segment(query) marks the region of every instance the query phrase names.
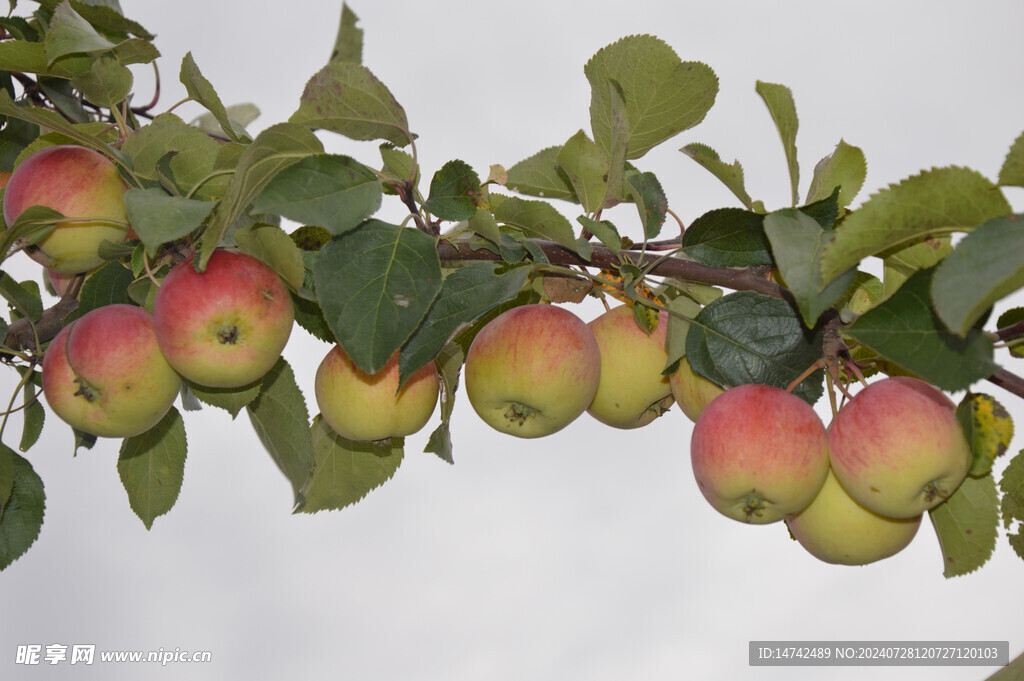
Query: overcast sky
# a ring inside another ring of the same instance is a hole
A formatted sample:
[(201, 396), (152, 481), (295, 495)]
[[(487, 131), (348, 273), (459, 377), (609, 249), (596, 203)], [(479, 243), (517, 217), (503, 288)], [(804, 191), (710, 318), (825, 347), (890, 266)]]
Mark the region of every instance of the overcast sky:
[[(393, 480), (353, 508), (310, 516), (290, 516), (291, 491), (242, 416), (236, 421), (213, 409), (186, 415), (190, 452), (178, 505), (148, 532), (131, 511), (115, 468), (118, 441), (106, 441), (72, 459), (70, 430), (51, 417), (42, 441), (27, 455), (46, 484), (47, 514), (41, 537), (29, 552), (0, 575), (0, 677), (23, 679), (275, 679), (320, 677), (393, 680), (854, 679), (983, 679), (991, 670), (980, 668), (750, 668), (746, 656), (750, 640), (1010, 640), (1011, 656), (1023, 650), (1021, 564), (1001, 535), (994, 559), (979, 573), (947, 582), (934, 532), (926, 519), (911, 547), (892, 559), (857, 569), (821, 564), (790, 539), (783, 524), (754, 528), (723, 518), (704, 501), (693, 480), (688, 453), (691, 424), (677, 409), (638, 431), (615, 431), (585, 417), (553, 437), (523, 442), (487, 429), (461, 398), (453, 425), (455, 467), (421, 451), (427, 434), (408, 438), (404, 462)], [(1009, 145), (1024, 129), (1024, 71), (1019, 38), (1024, 8), (1019, 2), (646, 2), (354, 2), (366, 35), (364, 60), (407, 110), (426, 178), (450, 158), (462, 158), (485, 176), (490, 163), (510, 165), (589, 126), (589, 89), (582, 66), (597, 49), (631, 33), (655, 33), (687, 60), (705, 61), (719, 74), (720, 94), (705, 122), (649, 154), (639, 164), (659, 175), (674, 210), (687, 220), (736, 200), (677, 148), (702, 141), (745, 166), (748, 192), (772, 209), (788, 203), (789, 187), (781, 144), (754, 86), (758, 79), (791, 86), (802, 124), (797, 138), (805, 193), (814, 165), (842, 139), (863, 149), (870, 163), (864, 194), (930, 166), (966, 165), (995, 178)], [(125, 13), (159, 35), (164, 108), (185, 96), (176, 74), (187, 50), (227, 103), (253, 102), (263, 111), (252, 132), (289, 117), (305, 83), (330, 55), (341, 6), (325, 0), (122, 1)], [(16, 667), (18, 644), (96, 644), (99, 650), (210, 650), (214, 662), (190, 666)], [(311, 405), (315, 367), (329, 348), (297, 330), (285, 352)], [(375, 145), (325, 137), (329, 149), (377, 164)], [(1022, 401), (991, 386), (980, 386), (1022, 417)], [(18, 257), (16, 274), (33, 277), (31, 263)], [(1018, 190), (1006, 191), (1018, 211), (1024, 203)], [(589, 320), (598, 308), (586, 305), (576, 311)], [(187, 120), (201, 111), (187, 105), (179, 111)]]

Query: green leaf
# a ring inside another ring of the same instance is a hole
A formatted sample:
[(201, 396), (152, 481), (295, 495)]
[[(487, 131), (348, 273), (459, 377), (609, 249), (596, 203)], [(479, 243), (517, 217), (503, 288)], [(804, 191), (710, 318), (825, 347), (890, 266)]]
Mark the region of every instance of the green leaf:
[(453, 451), (450, 433), (450, 421), (453, 413), (455, 396), (459, 381), (460, 372), (465, 360), (465, 349), (456, 342), (449, 342), (441, 351), (435, 361), (440, 377), (440, 393), (439, 398), (441, 423), (431, 434), (423, 452), (434, 454), (449, 464), (454, 464)]
[(278, 226), (258, 223), (241, 228), (234, 233), (233, 237), (242, 252), (257, 258), (271, 267), (293, 290), (298, 291), (303, 287), (305, 279), (305, 269), (302, 252), (289, 235)]
[(994, 303), (1024, 286), (1024, 215), (1011, 215), (987, 221), (965, 237), (936, 269), (933, 281), (932, 294), (936, 311), (949, 328), (961, 336), (967, 333)]
[[(783, 85), (757, 81), (755, 89), (766, 105), (779, 133), (783, 145), (787, 163), (791, 185), (792, 206), (796, 206), (799, 201), (799, 168), (796, 145), (795, 141), (799, 125), (796, 109), (791, 90)], [(831, 194), (832, 188), (828, 188), (827, 194)]]
[(397, 148), (386, 142), (380, 145), (379, 150), (382, 158), (383, 166), (382, 174), (395, 181), (402, 182), (411, 182), (414, 189), (418, 186), (419, 176), (419, 168), (412, 156), (403, 150)]
[(582, 207), (587, 211), (593, 213), (603, 208), (608, 194), (608, 180), (611, 161), (610, 154), (588, 138), (581, 129), (567, 141), (558, 151), (556, 157), (559, 166), (571, 183)]
[(8, 273), (0, 271), (0, 297), (8, 301), (11, 307), (23, 318), (37, 319), (42, 315), (43, 307), (37, 283), (28, 281), (19, 283), (12, 278)]
[(128, 496), (130, 506), (147, 528), (151, 529), (154, 519), (171, 509), (178, 498), (183, 480), (187, 443), (184, 422), (179, 412), (173, 406), (162, 420), (147, 432), (123, 440), (117, 464), (118, 473)]
[(337, 61), (361, 63), (363, 46), (363, 30), (357, 27), (358, 17), (343, 1), (340, 23), (330, 61)]
[(98, 151), (125, 168), (130, 168), (130, 164), (121, 152), (112, 148), (95, 135), (87, 133), (84, 129), (66, 120), (60, 113), (38, 107), (22, 106), (15, 104), (7, 90), (0, 89), (0, 115), (4, 115), (32, 123), (48, 130), (64, 134), (72, 140), (87, 147)]
[(45, 512), (45, 494), (42, 481), (27, 460), (0, 443), (0, 449), (4, 450), (13, 462), (13, 470), (11, 491), (5, 503), (0, 506), (0, 570), (4, 569), (27, 551), (35, 541), (41, 529)]
[(558, 199), (579, 203), (574, 187), (557, 160), (560, 147), (549, 147), (526, 159), (515, 164), (507, 170), (508, 179), (506, 185), (511, 190), (521, 194), (549, 199)]
[[(241, 135), (247, 126), (258, 118), (261, 112), (258, 107), (251, 103), (241, 103), (224, 107), (228, 124)], [(199, 115), (191, 122), (192, 126), (211, 136), (220, 137), (225, 133), (214, 113), (207, 112)]]
[(1024, 132), (1013, 143), (1001, 168), (998, 179), (999, 186), (1009, 186), (1024, 187)]
[(374, 172), (348, 156), (325, 154), (317, 154), (305, 158), (278, 173), (263, 190), (254, 204), (253, 211), (286, 217), (302, 224), (322, 226), (333, 234), (340, 234), (352, 229), (371, 216), (380, 208), (382, 197), (381, 183)]
[(482, 190), (479, 176), (467, 163), (454, 159), (446, 164), (432, 177), (428, 199), (423, 203), (423, 208), (440, 219), (452, 221), (468, 220), (475, 215), (482, 198)]
[(410, 337), (426, 314), (441, 289), (441, 271), (435, 240), (421, 231), (371, 220), (358, 229), (334, 238), (321, 249), (313, 268), (317, 296), (326, 319), (338, 342), (361, 370), (372, 374), (382, 368), (390, 358)]
[(141, 64), (146, 64), (154, 62), (161, 56), (158, 49), (149, 40), (141, 38), (130, 38), (117, 44), (113, 50), (113, 55), (121, 65)]
[(89, 70), (78, 75), (71, 79), (71, 85), (80, 92), (88, 100), (94, 104), (109, 108), (115, 107), (130, 94), (134, 82), (131, 71), (115, 59), (103, 56), (93, 62)]
[(974, 477), (981, 477), (989, 474), (995, 459), (1005, 453), (1009, 446), (1014, 432), (1013, 419), (1003, 406), (991, 395), (969, 392), (958, 405), (956, 414), (972, 452), (972, 464), (969, 474)]
[(179, 74), (179, 80), (184, 85), (189, 96), (210, 111), (210, 112), (220, 124), (221, 129), (232, 141), (247, 142), (251, 140), (243, 129), (239, 129), (234, 126), (220, 98), (210, 82), (204, 77), (196, 64), (191, 52), (187, 52), (183, 59)]
[(296, 505), (303, 503), (301, 490), (312, 470), (314, 459), (313, 445), (309, 429), (309, 417), (304, 397), (296, 382), (293, 370), (282, 357), (263, 378), (260, 393), (246, 408), (254, 430), (264, 447), (291, 484)]
[(302, 491), (303, 500), (296, 508), (296, 512), (313, 513), (323, 510), (337, 510), (358, 502), (369, 493), (392, 478), (403, 460), (404, 438), (392, 438), (387, 444), (349, 441), (338, 435), (326, 425), (319, 415), (314, 418), (311, 431), (315, 455), (314, 467)]
[(970, 230), (991, 218), (1009, 214), (1012, 210), (1002, 193), (984, 176), (973, 170), (957, 167), (947, 167), (922, 172), (873, 195), (846, 218), (835, 232), (835, 237), (824, 251), (822, 264), (824, 280), (829, 281), (867, 257), (913, 244), (931, 235)]
[(468, 221), (468, 227), (475, 233), (487, 239), (496, 245), (500, 246), (502, 241), (502, 236), (498, 225), (492, 213), (488, 210), (480, 208), (474, 214)]
[(200, 227), (209, 215), (214, 206), (214, 202), (190, 199), (177, 196), (170, 196), (161, 188), (142, 189), (132, 188), (125, 194), (125, 208), (129, 221), (143, 243), (149, 256), (154, 256), (162, 245), (185, 237)]
[(9, 257), (12, 247), (23, 242), (27, 245), (37, 243), (46, 238), (53, 230), (56, 224), (64, 218), (59, 212), (44, 206), (30, 206), (19, 215), (15, 222), (0, 234), (0, 257)]
[[(45, 420), (45, 410), (42, 404), (41, 377), (41, 372), (34, 372), (23, 388), (23, 423), (22, 434), (19, 446), (20, 450), (25, 452), (35, 445), (40, 437)], [(2, 469), (0, 471), (0, 507), (2, 507), (5, 500)], [(3, 467), (0, 461), (0, 470)], [(0, 460), (4, 456), (0, 454)]]
[(214, 212), (203, 240), (199, 269), (202, 269), (229, 229), (277, 174), (292, 165), (311, 155), (323, 152), (322, 144), (307, 128), (293, 123), (280, 123), (263, 130), (243, 152), (228, 185), (226, 193)]
[(855, 279), (855, 270), (851, 269), (825, 285), (821, 277), (820, 258), (823, 247), (831, 237), (831, 233), (822, 228), (817, 221), (797, 209), (784, 209), (768, 214), (764, 220), (764, 230), (770, 242), (775, 261), (787, 286), (791, 291), (808, 328), (814, 327), (819, 317), (843, 296)]
[(440, 292), (423, 321), (403, 347), (399, 358), (400, 384), (404, 383), (418, 369), (437, 356), (457, 331), (501, 304), (516, 297), (526, 280), (530, 268), (518, 267), (505, 274), (497, 274), (495, 263), (474, 263), (456, 270), (444, 279)]
[(1018, 453), (1010, 462), (1003, 472), (999, 487), (1002, 494), (1001, 505), (1001, 511), (1004, 528), (1009, 530), (1015, 521), (1021, 522), (1016, 533), (1007, 533), (1011, 545), (1019, 556), (1024, 560), (1024, 454)]
[(887, 298), (915, 273), (919, 271), (931, 268), (943, 260), (952, 250), (952, 238), (949, 234), (945, 236), (929, 237), (912, 245), (881, 253), (880, 256), (883, 260), (883, 298)]
[(687, 295), (680, 295), (668, 301), (669, 310), (666, 348), (667, 354), (666, 369), (674, 368), (686, 354), (686, 345), (692, 318), (696, 318), (703, 307)]
[(596, 143), (609, 152), (612, 148), (612, 132), (615, 126), (612, 116), (612, 94), (608, 81), (618, 84), (625, 106), (625, 114), (628, 125), (627, 159), (638, 159), (653, 147), (701, 122), (714, 103), (718, 88), (718, 78), (708, 66), (695, 62), (682, 62), (673, 50), (660, 39), (647, 35), (638, 35), (624, 38), (598, 51), (583, 68), (591, 87), (591, 125)]
[(188, 389), (192, 396), (203, 403), (227, 411), (234, 420), (242, 409), (250, 405), (262, 392), (262, 378), (248, 385), (237, 388), (213, 388), (192, 383), (186, 381)]
[[(0, 441), (0, 510), (2, 510), (10, 499), (13, 491), (15, 478), (15, 453)], [(2, 513), (0, 513), (0, 521), (2, 521)]]
[(915, 274), (886, 301), (865, 313), (844, 330), (845, 334), (869, 347), (880, 355), (945, 391), (965, 390), (973, 383), (989, 376), (999, 368), (993, 363), (993, 342), (982, 332), (974, 330), (963, 337), (956, 336), (947, 330), (931, 307), (930, 289), (934, 270), (923, 270)]
[[(689, 326), (686, 342), (686, 356), (694, 372), (723, 387), (732, 387), (749, 383), (760, 383), (785, 389), (822, 356), (822, 340), (820, 332), (812, 333), (807, 330), (797, 312), (783, 300), (750, 291), (740, 291), (722, 297), (706, 306)], [(800, 383), (792, 392), (813, 405), (823, 394), (823, 372), (819, 370)]]
[(685, 254), (697, 261), (715, 267), (744, 267), (773, 264), (769, 242), (764, 231), (764, 215), (737, 208), (723, 208), (710, 211), (695, 220), (684, 232), (681, 243)]
[[(156, 37), (135, 21), (125, 18), (117, 0), (71, 0), (72, 7), (97, 30), (122, 36), (131, 34), (147, 40), (152, 40)], [(51, 0), (45, 0), (45, 5), (56, 4)]]
[[(1004, 311), (997, 320), (996, 328), (1003, 329), (1010, 326), (1024, 321), (1024, 308), (1017, 307)], [(1014, 334), (1013, 338), (1008, 339), (1008, 350), (1013, 357), (1024, 357), (1024, 345), (1022, 345), (1021, 334)]]
[(726, 186), (740, 201), (748, 210), (753, 210), (753, 202), (745, 188), (743, 169), (738, 160), (730, 164), (724, 163), (715, 150), (705, 144), (693, 143), (683, 147), (679, 150), (710, 172)]
[[(27, 147), (38, 137), (40, 132), (38, 126), (18, 119), (9, 118), (4, 121), (3, 127), (0, 131), (0, 170), (7, 171), (13, 170), (16, 160), (23, 150)], [(0, 42), (0, 46), (6, 43)], [(0, 251), (1, 254), (7, 251)]]
[(210, 174), (216, 169), (219, 155), (227, 148), (173, 114), (165, 113), (157, 116), (152, 122), (127, 136), (121, 150), (131, 158), (133, 175), (154, 182), (160, 181), (160, 163), (169, 157), (169, 170), (182, 194), (192, 194), (188, 198), (201, 199), (219, 198), (226, 191), (228, 180), (223, 175), (210, 179)]
[(969, 574), (985, 564), (995, 549), (999, 516), (999, 498), (993, 478), (989, 475), (981, 478), (968, 477), (951, 497), (928, 512), (938, 538), (944, 561), (944, 576), (948, 578)]
[(600, 241), (605, 246), (617, 253), (622, 249), (622, 239), (613, 223), (607, 220), (596, 221), (585, 216), (580, 216), (576, 219), (583, 227)]
[(323, 128), (356, 140), (386, 140), (400, 147), (413, 140), (404, 110), (391, 93), (369, 70), (360, 64), (350, 62), (334, 61), (325, 66), (308, 81), (302, 94), (299, 108), (288, 120), (314, 128)]
[(68, 79), (89, 70), (93, 60), (85, 56), (71, 56), (65, 57), (51, 64), (47, 58), (47, 53), (45, 44), (41, 42), (28, 42), (24, 40), (8, 40), (0, 42), (0, 69), (13, 72), (32, 73), (41, 76)]
[(79, 303), (75, 310), (66, 317), (64, 321), (65, 325), (91, 311), (112, 304), (128, 304), (132, 302), (128, 293), (128, 288), (135, 278), (132, 272), (118, 262), (108, 262), (89, 275), (83, 283), (79, 296)]
[(496, 221), (524, 231), (529, 235), (553, 241), (574, 252), (577, 248), (576, 239), (571, 223), (548, 202), (527, 200), (516, 197), (508, 197), (493, 211)]
[(55, 9), (45, 37), (45, 44), (48, 63), (51, 64), (61, 57), (69, 54), (103, 52), (113, 49), (115, 45), (97, 32), (90, 23), (71, 7), (70, 3), (61, 3)]
[(5, 16), (0, 19), (0, 26), (4, 29), (14, 38), (18, 41), (30, 41), (34, 42), (38, 40), (39, 34), (36, 28), (28, 21), (21, 17)]
[(860, 148), (850, 145), (841, 140), (831, 155), (825, 157), (815, 166), (814, 173), (808, 193), (807, 204), (828, 198), (836, 187), (840, 187), (839, 198), (839, 206), (848, 207), (853, 201), (861, 189), (866, 178), (867, 168), (865, 155)]
[(635, 204), (637, 208), (646, 239), (654, 239), (660, 232), (667, 215), (667, 198), (660, 183), (654, 174), (649, 172), (644, 172), (631, 175), (626, 179), (626, 193)]

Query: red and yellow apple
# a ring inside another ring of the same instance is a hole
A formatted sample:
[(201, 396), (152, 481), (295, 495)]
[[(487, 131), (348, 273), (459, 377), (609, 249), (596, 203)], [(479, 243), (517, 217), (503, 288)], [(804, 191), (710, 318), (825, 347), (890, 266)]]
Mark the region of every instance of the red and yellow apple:
[(592, 416), (603, 423), (617, 428), (628, 429), (646, 425), (666, 411), (672, 405), (671, 390), (667, 376), (662, 375), (667, 359), (665, 345), (668, 322), (667, 313), (661, 311), (656, 329), (649, 334), (637, 324), (631, 305), (620, 305), (602, 314), (588, 324), (599, 346), (601, 359), (600, 379), (597, 391), (587, 410)]
[(971, 451), (956, 416), (954, 403), (941, 391), (920, 379), (899, 376), (879, 380), (864, 388), (839, 410), (828, 431), (833, 470), (843, 488), (860, 504), (876, 513), (893, 518), (912, 518), (934, 507), (950, 496), (966, 477), (971, 461)]
[(898, 519), (884, 517), (861, 506), (848, 495), (831, 470), (823, 486), (808, 507), (785, 520), (789, 529), (798, 542), (811, 554), (824, 562), (846, 565), (864, 565), (887, 558), (903, 550), (915, 537), (921, 522), (921, 515), (910, 518)]
[(757, 384), (746, 384), (726, 390), (707, 405), (696, 422), (691, 437), (691, 457), (694, 475), (702, 493), (716, 510), (736, 520), (757, 524), (771, 523), (801, 511), (809, 505), (823, 485), (829, 469), (828, 441), (825, 427), (812, 407), (798, 397), (779, 388)]
[(669, 376), (669, 382), (675, 402), (679, 405), (684, 414), (692, 421), (696, 422), (705, 407), (715, 398), (724, 391), (721, 387), (702, 376), (697, 375), (693, 370), (687, 359), (683, 357), (680, 361), (677, 370)]
[(221, 249), (213, 253), (202, 273), (195, 271), (193, 256), (179, 263), (162, 280), (154, 301), (154, 317), (157, 338), (163, 353), (172, 367), (188, 380), (206, 387), (233, 388), (248, 385), (263, 377), (277, 361), (289, 338), (294, 320), (294, 308), (289, 292), (274, 270), (253, 256)]
[(484, 422), (501, 432), (524, 438), (542, 437), (559, 431), (580, 416), (592, 402), (598, 388), (601, 370), (600, 349), (593, 333), (581, 319), (566, 309), (546, 304), (533, 304), (512, 308), (495, 317), (479, 331), (469, 349), (465, 364), (465, 387), (470, 403)]
[(170, 408), (181, 386), (180, 378), (164, 359), (157, 344), (152, 316), (145, 309), (125, 304), (114, 304), (92, 310), (62, 329), (47, 348), (42, 365), (42, 382), (45, 399), (58, 417), (79, 430), (103, 437), (127, 437), (145, 432), (161, 420)]
[(124, 201), (127, 188), (113, 162), (99, 152), (78, 145), (58, 145), (41, 149), (23, 160), (13, 172), (6, 186), (3, 205), (5, 223), (10, 227), (25, 209), (35, 205), (46, 206), (59, 212), (70, 220), (57, 223), (53, 231), (38, 243), (25, 249), (29, 256), (44, 266), (57, 272), (68, 274), (84, 272), (99, 266), (105, 260), (98, 254), (102, 241), (122, 242), (130, 232)]
[(324, 420), (337, 433), (348, 440), (363, 441), (378, 441), (411, 435), (423, 428), (433, 413), (438, 399), (440, 383), (437, 371), (432, 362), (420, 368), (399, 388), (398, 352), (376, 373), (368, 374), (358, 368), (340, 345), (334, 347), (325, 357), (319, 366), (315, 376), (315, 397)]

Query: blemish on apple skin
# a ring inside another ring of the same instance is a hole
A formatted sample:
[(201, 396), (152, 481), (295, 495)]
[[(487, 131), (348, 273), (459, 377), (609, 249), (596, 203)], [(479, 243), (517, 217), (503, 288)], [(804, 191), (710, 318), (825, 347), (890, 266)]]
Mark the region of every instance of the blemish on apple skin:
[(873, 486), (872, 486), (869, 488), (871, 492), (880, 493), (880, 490)]

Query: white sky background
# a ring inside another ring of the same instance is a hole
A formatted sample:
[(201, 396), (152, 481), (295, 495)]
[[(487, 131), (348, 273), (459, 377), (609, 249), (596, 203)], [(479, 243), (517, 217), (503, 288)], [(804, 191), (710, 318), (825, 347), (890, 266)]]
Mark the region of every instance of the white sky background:
[[(0, 679), (281, 679), (319, 676), (391, 680), (632, 679), (983, 679), (988, 668), (750, 668), (746, 659), (749, 640), (1008, 640), (1013, 656), (1024, 648), (1022, 565), (1001, 534), (994, 559), (978, 573), (947, 582), (935, 534), (926, 519), (913, 545), (893, 559), (858, 569), (821, 564), (789, 538), (784, 524), (747, 527), (717, 514), (700, 496), (689, 466), (690, 422), (676, 409), (641, 431), (615, 431), (587, 417), (543, 440), (519, 441), (482, 426), (460, 391), (453, 429), (455, 467), (422, 452), (428, 430), (407, 440), (406, 459), (393, 480), (353, 508), (309, 516), (290, 516), (291, 488), (258, 443), (244, 414), (235, 423), (221, 410), (185, 414), (190, 447), (183, 490), (174, 509), (148, 532), (131, 511), (115, 469), (118, 441), (106, 441), (72, 459), (70, 429), (51, 417), (42, 441), (28, 456), (46, 484), (47, 514), (41, 537), (29, 552), (0, 575)], [(378, 2), (353, 0), (365, 38), (364, 61), (403, 104), (416, 134), (425, 181), (447, 160), (461, 157), (485, 177), (492, 162), (508, 166), (589, 126), (589, 88), (582, 67), (596, 50), (630, 33), (654, 33), (685, 59), (707, 62), (720, 77), (720, 94), (705, 122), (650, 153), (638, 165), (659, 175), (673, 209), (689, 222), (709, 209), (737, 204), (731, 194), (676, 149), (696, 140), (745, 165), (748, 192), (772, 209), (788, 203), (789, 185), (781, 144), (754, 86), (757, 79), (788, 84), (797, 102), (803, 195), (816, 162), (842, 139), (863, 149), (869, 161), (866, 194), (930, 166), (966, 165), (994, 178), (1011, 143), (1024, 129), (1024, 70), (1019, 39), (1024, 9), (1018, 2), (848, 3), (794, 2)], [(252, 132), (288, 118), (306, 80), (326, 61), (333, 43), (341, 3), (311, 0), (281, 2), (121, 0), (125, 13), (156, 33), (162, 55), (162, 110), (185, 96), (176, 74), (187, 49), (227, 104), (252, 101), (263, 111)], [(94, 643), (102, 650), (211, 650), (214, 662), (191, 666), (15, 667), (16, 645)], [(296, 329), (286, 352), (313, 413), (313, 373), (328, 347)], [(377, 165), (376, 145), (325, 136), (329, 149)], [(1010, 408), (1024, 429), (1024, 402), (992, 386), (981, 386)], [(621, 230), (636, 234), (628, 212), (615, 218)], [(33, 264), (21, 258), (15, 276), (34, 276)], [(402, 219), (393, 198), (383, 217)], [(589, 305), (575, 310), (588, 320), (599, 310)], [(201, 111), (191, 105), (178, 111), (188, 120)], [(1006, 191), (1019, 210), (1022, 196)]]

